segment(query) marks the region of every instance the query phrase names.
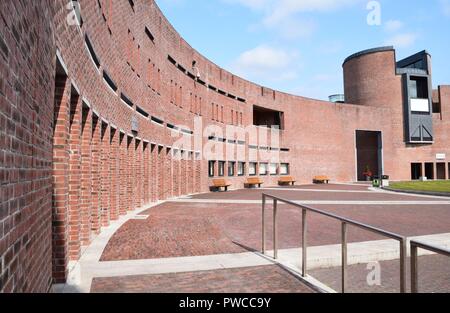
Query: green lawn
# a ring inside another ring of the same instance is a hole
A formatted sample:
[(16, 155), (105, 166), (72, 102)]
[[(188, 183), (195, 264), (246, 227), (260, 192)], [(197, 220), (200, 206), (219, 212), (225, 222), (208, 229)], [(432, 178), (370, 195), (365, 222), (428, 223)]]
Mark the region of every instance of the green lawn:
[(424, 182), (420, 181), (415, 181), (411, 182), (392, 182), (390, 183), (390, 187), (394, 189), (405, 190), (421, 191), (438, 192), (445, 192), (450, 193), (450, 181), (428, 181)]

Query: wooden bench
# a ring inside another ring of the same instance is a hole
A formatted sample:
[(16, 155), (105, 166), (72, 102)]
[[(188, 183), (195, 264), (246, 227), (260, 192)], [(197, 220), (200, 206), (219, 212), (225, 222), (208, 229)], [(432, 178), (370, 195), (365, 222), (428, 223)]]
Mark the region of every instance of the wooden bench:
[(256, 186), (261, 187), (261, 186), (264, 182), (259, 178), (257, 177), (253, 177), (255, 178), (248, 178), (244, 185), (247, 188), (251, 188), (249, 187)]
[(289, 176), (282, 176), (284, 177), (280, 177), (278, 182), (280, 186), (281, 185), (292, 185), (290, 184), (294, 185), (296, 181), (295, 181), (293, 177)]
[(224, 188), (226, 192), (227, 190), (228, 192), (228, 187), (232, 185), (228, 183), (227, 183), (225, 179), (213, 179), (213, 185), (212, 187), (220, 191), (221, 188)]
[(313, 178), (313, 182), (316, 183), (323, 183), (321, 184), (325, 183), (328, 184), (330, 180), (327, 176), (316, 176)]

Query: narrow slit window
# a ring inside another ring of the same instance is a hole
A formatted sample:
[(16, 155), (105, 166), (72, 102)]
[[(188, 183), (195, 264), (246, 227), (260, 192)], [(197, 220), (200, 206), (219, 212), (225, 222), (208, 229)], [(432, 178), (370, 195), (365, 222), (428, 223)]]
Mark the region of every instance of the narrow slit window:
[(95, 51), (91, 42), (90, 39), (86, 33), (85, 38), (85, 42), (88, 49), (89, 55), (90, 53), (91, 58), (95, 64), (97, 68), (100, 68), (101, 63), (100, 60), (95, 52)]
[(150, 40), (150, 41), (154, 43), (155, 38), (154, 37), (153, 35), (147, 27), (145, 27), (145, 32), (148, 37)]
[(149, 117), (149, 114), (144, 110), (138, 106), (136, 106), (136, 111), (140, 114), (147, 118)]
[(115, 92), (116, 92), (118, 88), (117, 86), (109, 74), (104, 70), (103, 71), (103, 77), (105, 81), (111, 89)]
[(151, 119), (151, 121), (161, 125), (165, 124), (163, 123), (165, 122), (161, 119), (154, 116), (152, 116)]
[(132, 0), (128, 0), (129, 3), (133, 12), (135, 12), (134, 5), (135, 7), (134, 1)]
[(123, 93), (121, 93), (121, 100), (127, 104), (128, 106), (133, 107), (134, 107), (134, 105), (132, 101)]

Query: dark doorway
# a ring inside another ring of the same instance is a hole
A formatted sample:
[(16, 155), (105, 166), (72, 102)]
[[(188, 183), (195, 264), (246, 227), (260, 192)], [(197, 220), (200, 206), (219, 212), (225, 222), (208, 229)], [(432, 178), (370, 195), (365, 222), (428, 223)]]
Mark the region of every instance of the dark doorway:
[(412, 163), (411, 166), (411, 179), (414, 180), (419, 180), (422, 174), (422, 164), (420, 163)]
[(425, 163), (425, 177), (427, 177), (427, 179), (431, 180), (435, 179), (434, 174), (434, 163)]
[(363, 131), (357, 130), (356, 133), (357, 166), (357, 177), (358, 181), (365, 181), (367, 177), (363, 174), (368, 170), (375, 176), (381, 176), (383, 171), (382, 166), (382, 141), (381, 132), (377, 131)]
[(436, 166), (436, 178), (439, 180), (444, 180), (446, 179), (445, 170), (446, 172), (445, 163), (437, 163)]

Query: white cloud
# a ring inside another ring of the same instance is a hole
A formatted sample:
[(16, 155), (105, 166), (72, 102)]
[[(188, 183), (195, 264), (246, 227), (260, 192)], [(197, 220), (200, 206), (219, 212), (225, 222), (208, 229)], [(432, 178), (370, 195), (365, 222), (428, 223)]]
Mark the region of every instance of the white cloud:
[(318, 74), (314, 76), (313, 77), (313, 81), (322, 82), (330, 81), (334, 79), (335, 79), (335, 75), (325, 74)]
[(298, 54), (294, 52), (289, 52), (282, 49), (271, 47), (267, 45), (261, 45), (253, 49), (244, 52), (235, 60), (231, 66), (232, 71), (239, 75), (243, 76), (249, 79), (277, 81), (281, 81), (295, 79), (297, 76), (296, 67)]
[(401, 21), (397, 20), (388, 20), (387, 22), (386, 20), (384, 27), (385, 25), (385, 30), (389, 32), (395, 32), (399, 30), (403, 27), (403, 23)]
[(336, 40), (331, 40), (320, 44), (316, 49), (318, 53), (326, 55), (330, 55), (335, 54), (339, 52), (341, 52), (345, 45), (342, 41), (338, 40), (334, 39)]
[(252, 9), (264, 9), (273, 1), (269, 0), (221, 0), (227, 3), (236, 4), (240, 4), (246, 7), (248, 7)]
[(281, 0), (276, 2), (276, 5), (272, 9), (270, 13), (265, 19), (265, 24), (275, 24), (281, 21), (286, 18), (290, 17), (299, 13), (312, 12), (323, 12), (336, 10), (357, 3), (363, 0), (301, 0), (303, 1), (295, 0)]
[[(307, 37), (314, 33), (319, 24), (310, 17), (299, 16), (303, 13), (314, 12), (324, 12), (336, 10), (364, 1), (365, 0), (221, 0), (227, 3), (239, 4), (262, 13), (263, 17), (261, 24), (264, 28), (278, 32), (280, 36), (286, 39), (297, 39), (303, 37)], [(251, 26), (252, 30), (257, 27)]]
[(269, 29), (277, 31), (279, 35), (286, 39), (290, 39), (291, 40), (300, 38), (309, 37), (313, 34), (318, 27), (318, 24), (312, 19), (301, 19), (299, 18), (295, 19), (291, 17), (288, 17), (283, 20), (275, 24), (266, 24), (265, 26)]
[(449, 17), (450, 17), (450, 0), (440, 0), (441, 5), (444, 15), (445, 15)]
[(397, 48), (403, 48), (408, 47), (414, 44), (418, 37), (417, 34), (413, 33), (402, 33), (404, 34), (400, 34), (393, 36), (385, 41), (384, 45), (392, 45)]

